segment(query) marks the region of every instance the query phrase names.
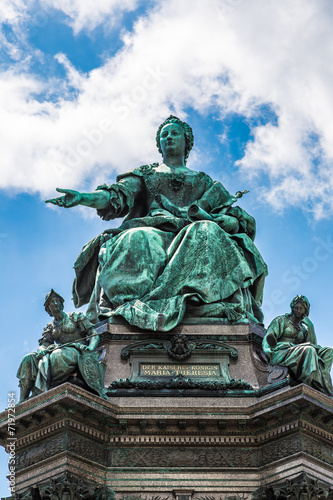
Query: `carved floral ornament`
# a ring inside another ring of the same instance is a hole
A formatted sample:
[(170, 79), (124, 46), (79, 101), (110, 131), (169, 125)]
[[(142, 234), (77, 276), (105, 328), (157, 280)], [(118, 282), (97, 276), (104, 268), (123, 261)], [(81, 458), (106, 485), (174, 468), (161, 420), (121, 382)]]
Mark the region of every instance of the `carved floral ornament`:
[(333, 485), (321, 480), (312, 478), (303, 471), (300, 475), (292, 479), (286, 479), (285, 481), (273, 486), (268, 486), (260, 489), (253, 493), (253, 498), (256, 500), (333, 500)]
[[(43, 483), (34, 486), (19, 494), (15, 494), (14, 498), (18, 500), (114, 500), (115, 492), (106, 487), (102, 487), (85, 481), (78, 477), (67, 472), (60, 476)], [(326, 482), (312, 478), (304, 472), (293, 479), (288, 479), (274, 486), (267, 486), (253, 492), (251, 496), (255, 500), (332, 500), (333, 496), (333, 487)], [(139, 495), (130, 495), (122, 498), (121, 500), (166, 500), (170, 497), (153, 496), (150, 498)], [(224, 497), (224, 500), (240, 500), (245, 498), (244, 495), (237, 494), (232, 497), (228, 496)], [(200, 496), (197, 500), (223, 500), (214, 496)]]
[(114, 500), (115, 493), (111, 490), (109, 488), (86, 482), (81, 478), (66, 472), (58, 477), (29, 488), (25, 492), (15, 495), (14, 498), (18, 500)]
[(165, 352), (174, 360), (178, 361), (182, 361), (190, 357), (193, 351), (198, 351), (202, 350), (223, 352), (228, 353), (231, 359), (236, 360), (238, 357), (238, 350), (222, 341), (203, 339), (198, 342), (190, 341), (186, 335), (182, 334), (176, 334), (168, 341), (164, 341), (160, 339), (153, 339), (135, 342), (122, 349), (121, 354), (122, 359), (127, 360), (132, 353), (154, 350)]

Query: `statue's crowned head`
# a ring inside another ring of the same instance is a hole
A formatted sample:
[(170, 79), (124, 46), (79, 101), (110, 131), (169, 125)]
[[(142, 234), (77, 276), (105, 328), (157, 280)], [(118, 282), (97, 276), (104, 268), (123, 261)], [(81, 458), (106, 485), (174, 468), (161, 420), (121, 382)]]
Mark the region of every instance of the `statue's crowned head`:
[(156, 144), (159, 152), (162, 154), (162, 151), (160, 141), (160, 136), (162, 128), (166, 125), (171, 124), (175, 124), (179, 125), (183, 129), (185, 137), (185, 164), (187, 160), (194, 143), (194, 137), (192, 129), (187, 123), (182, 121), (176, 116), (170, 115), (159, 127), (156, 134)]
[(51, 316), (53, 316), (49, 307), (49, 304), (52, 299), (55, 298), (59, 299), (62, 305), (63, 308), (64, 304), (64, 299), (62, 296), (52, 289), (51, 290), (51, 291), (46, 294), (44, 305), (45, 311)]
[(292, 300), (290, 304), (291, 311), (296, 304), (302, 304), (306, 312), (305, 313), (306, 316), (310, 315), (309, 314), (310, 309), (310, 305), (309, 301), (306, 296), (300, 295), (296, 295)]

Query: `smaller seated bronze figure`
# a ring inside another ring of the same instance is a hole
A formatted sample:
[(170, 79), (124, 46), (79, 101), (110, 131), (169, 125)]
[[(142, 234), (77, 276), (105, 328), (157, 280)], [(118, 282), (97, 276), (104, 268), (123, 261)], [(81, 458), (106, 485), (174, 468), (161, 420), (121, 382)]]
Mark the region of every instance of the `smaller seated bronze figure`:
[(313, 325), (308, 316), (310, 308), (310, 304), (308, 300), (305, 296), (295, 296), (290, 305), (291, 312), (276, 318), (272, 321), (263, 340), (263, 349), (266, 354), (271, 365), (278, 365), (288, 367), (291, 377), (295, 380), (311, 386), (316, 389), (331, 396), (333, 395), (330, 371), (333, 361), (333, 349), (329, 347), (322, 347), (318, 345)]
[(42, 337), (39, 341), (40, 346), (37, 351), (26, 355), (23, 359), (18, 369), (17, 376), (19, 378), (20, 394), (19, 404), (29, 398), (30, 392), (35, 396), (61, 384), (69, 380), (75, 373), (79, 373), (83, 383), (103, 398), (107, 399), (104, 383), (104, 375), (103, 370), (98, 361), (98, 354), (95, 350), (99, 342), (99, 337), (90, 322), (82, 312), (64, 313), (64, 299), (52, 289), (45, 298), (44, 306), (47, 313), (55, 319), (44, 328)]

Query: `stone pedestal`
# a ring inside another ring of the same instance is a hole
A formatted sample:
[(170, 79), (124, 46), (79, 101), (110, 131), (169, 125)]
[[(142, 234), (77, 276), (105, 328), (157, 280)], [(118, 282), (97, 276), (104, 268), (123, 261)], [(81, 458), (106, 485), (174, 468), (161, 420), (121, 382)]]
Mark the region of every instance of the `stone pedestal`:
[[(293, 385), (284, 368), (269, 368), (260, 347), (265, 330), (256, 325), (183, 324), (170, 333), (160, 334), (144, 331), (122, 324), (104, 324), (98, 328), (102, 336), (101, 347), (106, 365), (105, 384), (109, 388), (109, 402), (77, 386), (67, 383), (29, 400), (16, 407), (15, 455), (16, 463), (16, 493), (25, 498), (51, 498), (50, 487), (52, 482), (53, 498), (112, 498), (114, 491), (117, 499), (151, 498), (218, 500), (222, 498), (333, 498), (333, 399), (303, 384)], [(0, 415), (2, 445), (7, 443), (7, 411)], [(174, 345), (174, 335), (186, 335), (183, 352)], [(68, 490), (70, 497), (59, 496)]]

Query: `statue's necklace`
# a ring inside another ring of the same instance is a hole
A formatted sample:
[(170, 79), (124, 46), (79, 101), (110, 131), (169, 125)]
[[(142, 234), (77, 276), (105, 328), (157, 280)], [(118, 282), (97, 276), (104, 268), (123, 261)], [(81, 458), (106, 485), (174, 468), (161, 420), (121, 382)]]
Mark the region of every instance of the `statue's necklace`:
[[(140, 167), (145, 183), (149, 191), (159, 204), (162, 205), (162, 201), (161, 194), (157, 190), (155, 184), (151, 182), (151, 178), (155, 172), (153, 168), (159, 165), (155, 163), (150, 165), (144, 165)], [(172, 173), (169, 177), (169, 186), (175, 191), (180, 190), (184, 185), (185, 177), (185, 173)]]

